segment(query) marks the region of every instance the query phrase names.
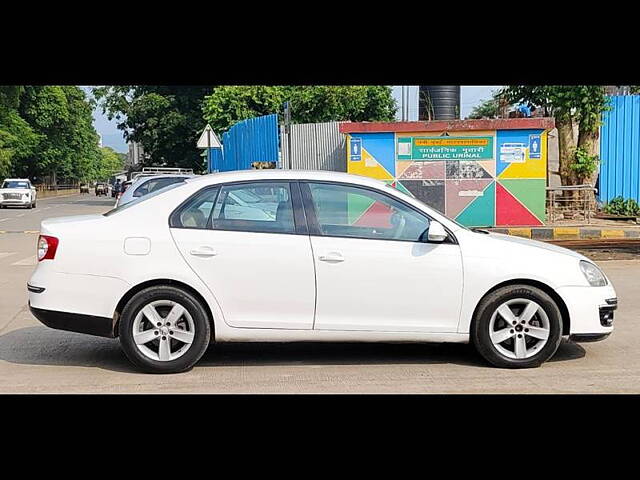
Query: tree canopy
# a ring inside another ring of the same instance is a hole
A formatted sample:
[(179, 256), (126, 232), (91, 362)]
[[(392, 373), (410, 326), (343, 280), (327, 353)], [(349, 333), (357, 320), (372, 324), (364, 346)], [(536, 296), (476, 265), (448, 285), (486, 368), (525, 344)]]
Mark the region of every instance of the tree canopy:
[(70, 181), (82, 179), (96, 179), (105, 158), (98, 146), (98, 136), (92, 123), (92, 105), (82, 90), (75, 86), (1, 86), (0, 91), (0, 174), (30, 178), (36, 181), (43, 181), (45, 177), (52, 181), (60, 178)]
[(337, 121), (393, 121), (397, 106), (391, 94), (391, 88), (384, 86), (222, 86), (214, 88), (212, 93), (205, 98), (203, 110), (205, 120), (210, 123), (215, 131), (221, 133), (225, 131), (237, 122), (252, 117), (276, 113), (282, 117), (284, 102), (291, 101), (291, 118), (293, 123), (307, 123)]
[(203, 159), (195, 144), (205, 125), (202, 113), (204, 96), (211, 92), (211, 87), (195, 86), (104, 86), (93, 89), (93, 93), (102, 109), (110, 120), (116, 119), (118, 129), (122, 130), (126, 140), (140, 143), (149, 158), (143, 166), (171, 166), (189, 168), (199, 171), (204, 167)]
[[(595, 152), (596, 145), (599, 135), (599, 127), (601, 123), (601, 114), (609, 108), (605, 87), (596, 85), (548, 86), (511, 85), (499, 92), (506, 100), (512, 103), (527, 103), (540, 107), (546, 108), (550, 115), (554, 117), (558, 131), (560, 166), (560, 173), (563, 184), (568, 185), (589, 181), (596, 170), (598, 158)], [(578, 139), (576, 143), (573, 133), (574, 123), (578, 129)]]

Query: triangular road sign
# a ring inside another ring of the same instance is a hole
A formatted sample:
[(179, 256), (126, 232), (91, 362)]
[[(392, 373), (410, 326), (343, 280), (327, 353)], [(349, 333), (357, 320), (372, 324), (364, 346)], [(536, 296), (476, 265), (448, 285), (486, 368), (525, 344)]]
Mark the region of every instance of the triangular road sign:
[(217, 136), (209, 124), (208, 123), (204, 130), (197, 143), (197, 148), (221, 148), (222, 146)]

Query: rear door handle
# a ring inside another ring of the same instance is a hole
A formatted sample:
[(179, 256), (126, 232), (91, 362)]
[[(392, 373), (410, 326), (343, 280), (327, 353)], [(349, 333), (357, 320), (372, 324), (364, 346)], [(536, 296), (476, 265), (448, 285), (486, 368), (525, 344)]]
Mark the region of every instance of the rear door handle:
[(189, 254), (196, 256), (204, 257), (208, 257), (217, 255), (217, 252), (212, 248), (207, 246), (203, 246), (198, 248), (190, 250)]
[(342, 254), (338, 252), (331, 252), (325, 255), (321, 255), (318, 257), (320, 261), (329, 262), (333, 262), (335, 263), (342, 262), (345, 260)]

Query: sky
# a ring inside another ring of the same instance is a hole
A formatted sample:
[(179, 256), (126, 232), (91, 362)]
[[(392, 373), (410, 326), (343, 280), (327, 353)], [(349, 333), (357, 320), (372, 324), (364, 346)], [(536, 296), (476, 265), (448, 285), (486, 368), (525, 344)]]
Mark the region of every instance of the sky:
[[(461, 86), (461, 99), (460, 97), (461, 108), (460, 112), (463, 119), (469, 115), (473, 108), (484, 100), (488, 99), (492, 96), (492, 92), (503, 86)], [(418, 86), (409, 86), (409, 121), (418, 121)], [(393, 96), (397, 100), (399, 109), (396, 115), (396, 120), (401, 120), (401, 110), (402, 86), (393, 86)]]
[[(109, 121), (104, 113), (103, 115), (100, 106), (93, 112), (94, 122), (94, 127), (102, 136), (103, 145), (111, 147), (117, 152), (126, 153), (128, 149), (121, 132), (117, 128), (115, 120)], [(484, 100), (490, 98), (493, 91), (502, 87), (500, 86), (461, 86), (461, 118), (465, 118), (471, 111), (474, 107)], [(418, 118), (417, 106), (418, 92), (418, 86), (409, 86), (410, 103), (409, 114), (409, 121), (416, 121)], [(401, 95), (401, 86), (393, 86), (393, 94), (400, 107)], [(80, 87), (90, 95), (91, 87), (87, 86)], [(401, 119), (400, 108), (395, 118)]]

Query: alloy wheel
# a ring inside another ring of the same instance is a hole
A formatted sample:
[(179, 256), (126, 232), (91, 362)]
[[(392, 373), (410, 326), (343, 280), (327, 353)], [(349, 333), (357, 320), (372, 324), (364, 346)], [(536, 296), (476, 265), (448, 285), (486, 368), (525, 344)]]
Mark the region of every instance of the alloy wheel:
[(489, 333), (491, 341), (496, 350), (506, 357), (514, 359), (527, 359), (537, 354), (546, 344), (550, 334), (550, 321), (545, 311), (539, 304), (532, 300), (523, 298), (515, 298), (502, 303), (494, 312), (489, 323)]
[(133, 339), (139, 351), (149, 358), (154, 360), (163, 362), (175, 360), (185, 354), (189, 349), (195, 338), (195, 322), (185, 307), (179, 303), (171, 300), (156, 300), (145, 305), (137, 314), (133, 323)]

